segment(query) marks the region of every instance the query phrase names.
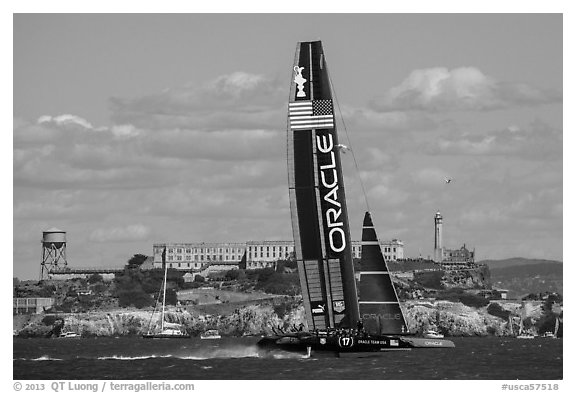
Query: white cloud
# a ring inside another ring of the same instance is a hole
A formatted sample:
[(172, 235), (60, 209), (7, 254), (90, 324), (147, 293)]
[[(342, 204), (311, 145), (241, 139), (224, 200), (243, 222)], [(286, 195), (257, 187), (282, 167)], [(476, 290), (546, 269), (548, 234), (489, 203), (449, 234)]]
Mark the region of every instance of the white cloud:
[(110, 128), (110, 132), (117, 137), (122, 138), (128, 138), (138, 136), (141, 132), (141, 130), (137, 129), (137, 128), (130, 124), (124, 124), (122, 125), (114, 125)]
[(438, 138), (426, 148), (430, 154), (457, 155), (515, 156), (533, 160), (562, 160), (563, 140), (562, 130), (553, 127), (539, 121), (535, 121), (525, 126), (511, 125), (503, 129), (479, 135), (461, 134), (456, 132)]
[(560, 92), (532, 87), (527, 84), (502, 82), (484, 74), (479, 69), (472, 67), (461, 67), (450, 70), (446, 68), (434, 68), (414, 70), (400, 85), (389, 89), (383, 96), (374, 100), (373, 106), (382, 111), (409, 110), (438, 111), (463, 110), (490, 110), (523, 105), (536, 105), (553, 102), (558, 102), (562, 100), (562, 96)]
[(268, 128), (275, 127), (285, 129), (285, 115), (283, 107), (286, 97), (284, 85), (275, 80), (262, 75), (235, 72), (215, 78), (202, 85), (191, 85), (165, 90), (158, 93), (136, 98), (111, 98), (112, 119), (119, 124), (128, 123), (140, 128), (157, 129), (175, 129), (179, 128), (212, 130)]
[(360, 129), (367, 132), (398, 131), (405, 131), (409, 132), (427, 130), (436, 128), (436, 121), (430, 116), (424, 113), (396, 111), (381, 112), (368, 108), (356, 108), (346, 107), (341, 111), (347, 125), (356, 130)]
[(125, 242), (147, 240), (150, 234), (150, 229), (146, 226), (139, 224), (134, 224), (123, 227), (101, 228), (95, 230), (90, 234), (89, 239), (94, 242)]
[(45, 115), (38, 118), (37, 123), (40, 124), (46, 123), (50, 123), (54, 124), (58, 126), (80, 126), (86, 129), (91, 130), (95, 128), (86, 120), (78, 116), (73, 115), (69, 114), (64, 114), (57, 116), (53, 117), (48, 115)]
[(189, 160), (207, 159), (214, 161), (251, 160), (275, 159), (284, 150), (285, 136), (283, 132), (260, 129), (245, 130), (241, 129), (226, 129), (210, 132), (186, 129), (170, 129), (146, 133), (146, 138), (142, 138), (142, 145), (144, 149), (155, 156), (174, 157)]
[(244, 72), (235, 72), (231, 74), (220, 76), (207, 84), (207, 89), (232, 97), (237, 98), (248, 92), (257, 93), (257, 89), (261, 87), (265, 87), (268, 81), (264, 76), (260, 75), (249, 74)]

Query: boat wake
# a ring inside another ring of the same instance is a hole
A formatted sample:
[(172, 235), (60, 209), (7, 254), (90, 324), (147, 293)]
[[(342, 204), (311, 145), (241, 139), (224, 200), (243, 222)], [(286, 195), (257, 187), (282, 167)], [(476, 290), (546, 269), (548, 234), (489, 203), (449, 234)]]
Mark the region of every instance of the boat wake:
[(270, 359), (305, 359), (309, 357), (306, 354), (291, 352), (278, 349), (264, 349), (260, 348), (256, 345), (229, 345), (225, 346), (206, 348), (179, 348), (175, 350), (133, 353), (100, 353), (93, 356), (88, 356), (84, 355), (68, 357), (53, 357), (46, 354), (36, 358), (15, 358), (14, 361), (73, 361), (88, 360), (92, 359), (104, 361), (131, 361), (171, 359), (176, 360), (193, 360), (200, 361), (204, 360), (221, 359), (257, 358)]
[(308, 359), (311, 357), (307, 354), (298, 352), (293, 352), (280, 349), (258, 349), (259, 352), (258, 357), (262, 358), (273, 359)]
[(118, 354), (106, 356), (101, 356), (96, 359), (101, 360), (115, 360), (134, 361), (148, 359), (167, 359), (194, 360), (226, 359), (243, 358), (258, 358), (260, 355), (256, 346), (225, 346), (227, 347), (207, 348), (183, 348), (169, 353), (157, 354), (159, 353), (149, 354), (140, 354), (136, 356), (132, 356), (123, 354)]
[(54, 358), (47, 355), (44, 355), (37, 358), (28, 359), (24, 358), (19, 358), (13, 360), (26, 361), (61, 361), (64, 359), (58, 358)]
[(97, 357), (98, 360), (142, 360), (146, 359), (163, 358), (171, 358), (175, 356), (169, 355), (153, 355), (131, 356), (117, 355), (113, 355), (111, 356), (107, 356)]
[(181, 359), (192, 360), (227, 359), (242, 358), (261, 358), (284, 359), (294, 359), (307, 358), (307, 354), (302, 354), (279, 350), (263, 350), (256, 345), (252, 345), (248, 346), (230, 346), (215, 348), (210, 348), (196, 349), (184, 354), (182, 353), (173, 355), (173, 357)]
[(257, 347), (255, 346), (228, 346), (230, 347), (208, 348), (196, 349), (187, 354), (179, 354), (177, 357), (181, 359), (192, 360), (224, 359), (241, 358), (255, 358), (259, 357)]

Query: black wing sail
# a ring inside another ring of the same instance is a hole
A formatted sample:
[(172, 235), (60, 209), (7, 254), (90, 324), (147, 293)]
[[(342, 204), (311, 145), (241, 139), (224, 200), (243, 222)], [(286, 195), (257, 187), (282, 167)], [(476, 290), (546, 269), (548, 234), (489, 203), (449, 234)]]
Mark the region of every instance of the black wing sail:
[(397, 294), (389, 273), (387, 265), (381, 251), (379, 242), (370, 213), (366, 212), (363, 223), (361, 266), (359, 290), (360, 290), (360, 299), (359, 303), (360, 315), (366, 331), (372, 334), (408, 334), (407, 324), (400, 306)]
[(348, 221), (340, 159), (330, 85), (321, 41), (302, 42), (297, 45), (295, 60), (292, 70), (292, 79), (288, 112), (288, 165), (289, 191), (295, 250), (308, 325), (309, 329), (323, 329), (339, 326), (355, 326), (359, 317)]

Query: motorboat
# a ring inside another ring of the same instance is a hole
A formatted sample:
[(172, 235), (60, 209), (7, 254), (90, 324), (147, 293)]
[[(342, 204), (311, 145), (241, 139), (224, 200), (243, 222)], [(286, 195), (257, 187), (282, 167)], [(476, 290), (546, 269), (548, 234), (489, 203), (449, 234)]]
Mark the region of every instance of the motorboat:
[(212, 330), (207, 330), (203, 333), (200, 336), (201, 339), (220, 339), (221, 337), (218, 330), (210, 329)]
[(424, 332), (423, 333), (423, 337), (426, 338), (437, 339), (444, 338), (444, 335), (434, 330), (431, 329)]

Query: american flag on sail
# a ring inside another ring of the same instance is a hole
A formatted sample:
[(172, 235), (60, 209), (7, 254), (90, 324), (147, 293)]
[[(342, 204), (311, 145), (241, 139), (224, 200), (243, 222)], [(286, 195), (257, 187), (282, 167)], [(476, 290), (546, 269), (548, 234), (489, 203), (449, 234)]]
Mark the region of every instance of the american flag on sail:
[(290, 129), (293, 130), (303, 129), (330, 128), (334, 128), (334, 119), (332, 105), (332, 100), (315, 100), (311, 101), (300, 101), (289, 103), (289, 109)]

